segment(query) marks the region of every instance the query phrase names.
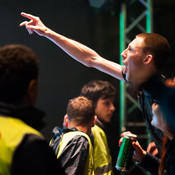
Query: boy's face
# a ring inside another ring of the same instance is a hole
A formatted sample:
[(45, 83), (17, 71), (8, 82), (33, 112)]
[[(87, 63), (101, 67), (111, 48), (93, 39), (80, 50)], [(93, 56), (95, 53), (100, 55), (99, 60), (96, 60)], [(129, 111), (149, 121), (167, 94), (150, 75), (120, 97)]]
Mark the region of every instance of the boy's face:
[(99, 120), (103, 123), (109, 123), (111, 121), (113, 114), (113, 113), (115, 110), (114, 102), (114, 98), (111, 98), (103, 99), (103, 97), (102, 97), (98, 99), (97, 104), (95, 110), (95, 115), (97, 116), (98, 120)]

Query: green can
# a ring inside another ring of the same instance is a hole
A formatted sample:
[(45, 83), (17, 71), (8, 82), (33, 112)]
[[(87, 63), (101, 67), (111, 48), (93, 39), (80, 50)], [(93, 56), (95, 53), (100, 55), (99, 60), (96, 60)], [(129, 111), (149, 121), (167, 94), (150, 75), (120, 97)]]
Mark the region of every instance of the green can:
[(127, 171), (129, 168), (131, 164), (132, 160), (133, 153), (134, 149), (132, 145), (132, 141), (136, 141), (137, 135), (133, 134), (126, 134), (123, 138), (123, 140), (121, 144), (117, 160), (116, 165), (117, 170), (123, 171)]

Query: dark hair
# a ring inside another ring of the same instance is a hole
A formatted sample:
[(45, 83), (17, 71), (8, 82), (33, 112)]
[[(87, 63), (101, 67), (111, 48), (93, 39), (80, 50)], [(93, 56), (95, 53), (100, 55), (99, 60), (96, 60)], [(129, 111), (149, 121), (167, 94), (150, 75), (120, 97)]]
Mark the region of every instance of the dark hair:
[(98, 99), (102, 97), (104, 99), (108, 98), (115, 97), (116, 93), (116, 89), (111, 83), (107, 81), (97, 80), (93, 80), (83, 86), (81, 90), (80, 95), (84, 96), (93, 101), (93, 102), (96, 107), (96, 104), (98, 100)]
[(77, 125), (87, 125), (92, 119), (95, 115), (95, 109), (94, 109), (92, 101), (86, 98), (87, 97), (80, 96), (75, 98), (74, 98), (70, 100), (69, 101), (69, 102), (67, 106), (67, 111), (68, 117), (70, 121), (74, 121)]
[(19, 103), (23, 103), (24, 96), (26, 92), (29, 83), (32, 79), (36, 79), (38, 78), (39, 70), (39, 60), (35, 52), (31, 49), (28, 47), (23, 45), (17, 44), (11, 44), (0, 48), (0, 101), (8, 103), (12, 103), (15, 104)]
[(143, 53), (148, 54), (150, 54), (149, 53), (153, 55), (153, 58), (156, 69), (161, 73), (164, 68), (164, 67), (167, 63), (169, 58), (170, 50), (170, 46), (168, 41), (167, 40), (167, 39), (160, 35), (155, 33), (143, 33), (136, 35), (136, 37), (140, 37), (144, 39), (144, 44), (142, 49)]

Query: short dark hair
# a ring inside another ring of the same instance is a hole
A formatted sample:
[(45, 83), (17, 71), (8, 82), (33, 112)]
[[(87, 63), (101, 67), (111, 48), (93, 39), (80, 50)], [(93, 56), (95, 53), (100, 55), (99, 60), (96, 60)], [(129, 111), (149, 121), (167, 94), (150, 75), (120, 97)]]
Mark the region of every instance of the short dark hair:
[(36, 79), (38, 78), (39, 70), (39, 59), (35, 52), (33, 50), (26, 46), (19, 44), (9, 44), (11, 45), (7, 45), (0, 48), (0, 101), (3, 102), (10, 103), (14, 104), (23, 103), (24, 96), (26, 92), (29, 83), (32, 79)]
[(152, 54), (154, 59), (153, 59), (155, 67), (156, 67), (157, 71), (162, 72), (162, 71), (167, 63), (169, 58), (170, 52), (170, 47), (169, 43), (166, 38), (158, 34), (154, 33), (143, 33), (136, 35), (136, 37), (140, 37), (144, 39), (144, 45), (142, 49), (143, 53), (148, 54), (148, 53)]
[(93, 106), (93, 102), (85, 97), (81, 96), (74, 98), (69, 100), (69, 102), (67, 106), (67, 114), (70, 121), (74, 121), (77, 125), (87, 125), (92, 119), (95, 115), (95, 110)]
[(93, 102), (96, 107), (96, 104), (100, 97), (101, 98), (105, 99), (108, 98), (115, 97), (116, 93), (116, 89), (110, 82), (101, 80), (93, 80), (83, 86), (81, 90), (80, 95), (84, 96), (93, 101)]

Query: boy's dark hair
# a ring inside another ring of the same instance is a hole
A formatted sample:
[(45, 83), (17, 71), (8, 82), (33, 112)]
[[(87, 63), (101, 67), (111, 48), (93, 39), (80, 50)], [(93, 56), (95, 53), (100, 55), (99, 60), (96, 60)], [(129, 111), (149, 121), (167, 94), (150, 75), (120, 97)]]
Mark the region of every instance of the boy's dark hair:
[(83, 86), (81, 90), (80, 95), (84, 96), (93, 101), (93, 102), (96, 107), (96, 104), (98, 100), (98, 99), (102, 97), (104, 99), (108, 98), (115, 97), (116, 93), (116, 89), (111, 83), (107, 81), (97, 80), (93, 80)]
[(74, 98), (70, 100), (69, 101), (69, 102), (67, 106), (67, 114), (70, 121), (74, 121), (77, 125), (87, 125), (95, 115), (95, 109), (94, 109), (92, 101), (86, 98), (87, 97), (80, 96), (75, 98)]
[(23, 102), (24, 96), (26, 92), (29, 83), (32, 79), (36, 79), (38, 78), (39, 70), (39, 60), (36, 54), (33, 50), (26, 46), (18, 44), (11, 44), (0, 48), (0, 101), (2, 102), (16, 104), (22, 104)]

